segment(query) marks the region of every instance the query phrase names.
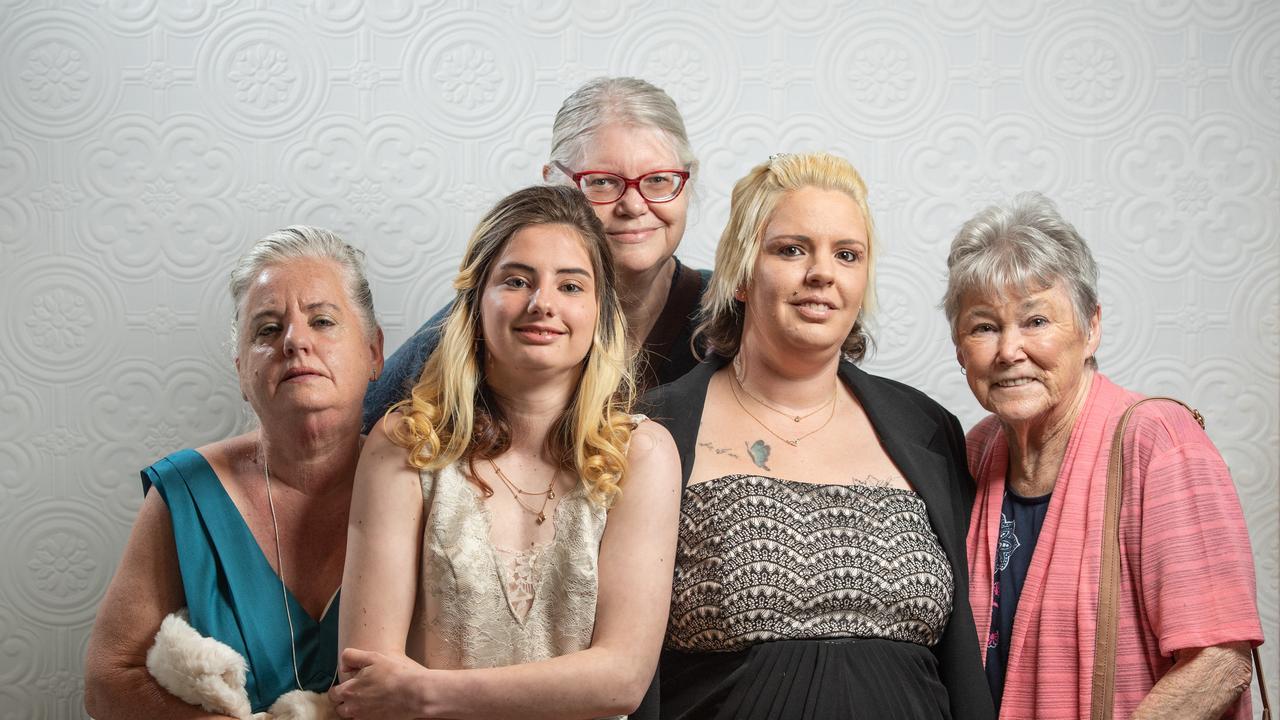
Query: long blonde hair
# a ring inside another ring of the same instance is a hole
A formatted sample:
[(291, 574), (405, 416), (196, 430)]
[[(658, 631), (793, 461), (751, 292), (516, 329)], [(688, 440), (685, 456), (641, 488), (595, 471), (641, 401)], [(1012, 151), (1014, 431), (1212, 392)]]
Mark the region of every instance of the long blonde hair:
[(471, 467), (475, 460), (497, 457), (511, 445), (511, 431), (483, 376), (485, 347), (476, 330), (480, 327), (480, 294), (492, 267), (516, 232), (527, 225), (565, 224), (578, 232), (592, 264), (598, 312), (594, 335), (578, 387), (547, 439), (547, 450), (563, 469), (577, 472), (592, 500), (608, 508), (616, 500), (626, 468), (626, 452), (634, 424), (629, 413), (635, 394), (633, 371), (626, 347), (625, 320), (616, 290), (612, 258), (601, 223), (583, 195), (575, 187), (541, 185), (522, 189), (499, 201), (482, 219), (470, 239), (455, 283), (456, 298), (444, 324), (440, 344), (428, 360), (409, 398), (389, 408), (401, 414), (384, 425), (392, 441), (408, 450), (408, 463), (418, 469), (437, 470), (461, 459), (468, 461), (470, 479), (487, 492), (492, 492)]

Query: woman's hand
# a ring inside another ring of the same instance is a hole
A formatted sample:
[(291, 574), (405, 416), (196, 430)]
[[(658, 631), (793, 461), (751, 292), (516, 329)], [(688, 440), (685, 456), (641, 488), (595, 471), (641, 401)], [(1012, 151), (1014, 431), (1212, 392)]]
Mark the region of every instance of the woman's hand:
[(348, 648), (341, 653), (340, 662), (342, 676), (351, 678), (330, 689), (329, 696), (341, 717), (360, 719), (366, 718), (395, 720), (422, 718), (420, 710), (424, 707), (428, 670), (402, 654), (391, 654)]

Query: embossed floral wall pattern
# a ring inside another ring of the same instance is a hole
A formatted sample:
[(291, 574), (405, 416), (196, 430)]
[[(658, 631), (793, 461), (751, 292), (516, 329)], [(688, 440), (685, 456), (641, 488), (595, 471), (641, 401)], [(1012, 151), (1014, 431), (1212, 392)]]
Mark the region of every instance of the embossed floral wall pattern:
[[(141, 501), (137, 471), (162, 453), (230, 435), (247, 424), (226, 344), (231, 314), (223, 279), (239, 250), (269, 230), (297, 221), (332, 227), (369, 253), (373, 289), (390, 350), (445, 301), (468, 232), (489, 204), (510, 190), (540, 180), (554, 111), (569, 90), (599, 74), (639, 74), (668, 89), (684, 111), (700, 164), (682, 260), (709, 267), (735, 178), (775, 151), (825, 149), (850, 157), (867, 175), (884, 248), (870, 370), (919, 385), (972, 425), (981, 415), (958, 371), (939, 302), (946, 246), (960, 223), (980, 207), (1029, 187), (1049, 193), (1089, 239), (1102, 267), (1102, 369), (1127, 387), (1182, 397), (1201, 408), (1238, 484), (1255, 552), (1264, 629), (1280, 626), (1280, 4), (1266, 0), (1143, 0), (1083, 3), (977, 0), (730, 2), (530, 0), (407, 0), (372, 3), (335, 2), (0, 0), (0, 670), (0, 718), (81, 718), (83, 654), (89, 627)], [(1263, 648), (1278, 688), (1276, 636)]]

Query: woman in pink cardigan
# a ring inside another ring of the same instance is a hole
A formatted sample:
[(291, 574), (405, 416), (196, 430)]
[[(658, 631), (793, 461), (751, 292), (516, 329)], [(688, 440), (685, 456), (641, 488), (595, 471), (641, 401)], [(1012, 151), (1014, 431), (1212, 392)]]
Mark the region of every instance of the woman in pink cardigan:
[[(967, 223), (952, 242), (945, 305), (961, 369), (980, 404), (992, 413), (967, 434), (969, 465), (978, 487), (967, 538), (970, 599), (982, 645), (987, 678), (1001, 718), (1088, 718), (1090, 709), (1105, 484), (1111, 437), (1124, 410), (1142, 396), (1117, 386), (1098, 371), (1094, 355), (1101, 338), (1096, 265), (1085, 242), (1045, 196), (1027, 192), (1007, 207), (989, 207)], [(1114, 718), (1249, 718), (1250, 645), (1263, 641), (1256, 608), (1252, 555), (1240, 505), (1224, 461), (1187, 410), (1169, 402), (1153, 402), (1136, 409), (1126, 429), (1123, 508), (1120, 522), (1121, 568)]]

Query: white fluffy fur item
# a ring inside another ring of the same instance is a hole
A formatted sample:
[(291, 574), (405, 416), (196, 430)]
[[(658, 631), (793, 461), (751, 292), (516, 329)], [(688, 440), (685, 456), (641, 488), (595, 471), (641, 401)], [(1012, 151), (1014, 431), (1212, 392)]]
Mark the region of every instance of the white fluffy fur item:
[(309, 691), (295, 690), (280, 696), (267, 712), (252, 713), (245, 686), (247, 663), (236, 651), (216, 639), (202, 636), (190, 626), (184, 609), (165, 618), (147, 655), (147, 668), (161, 686), (187, 703), (200, 706), (210, 712), (223, 714), (246, 720), (338, 720), (338, 716), (325, 695)]

